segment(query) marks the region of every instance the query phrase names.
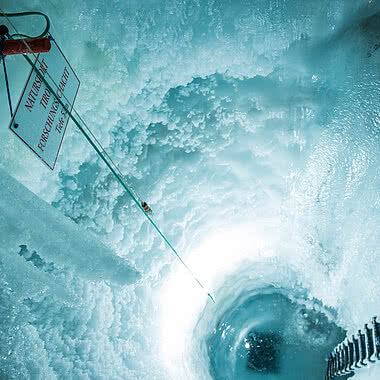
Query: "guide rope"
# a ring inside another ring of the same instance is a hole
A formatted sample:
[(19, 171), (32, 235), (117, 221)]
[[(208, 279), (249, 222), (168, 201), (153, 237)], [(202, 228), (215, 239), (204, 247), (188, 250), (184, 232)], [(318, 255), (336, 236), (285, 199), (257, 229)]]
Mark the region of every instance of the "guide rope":
[[(5, 13), (0, 9), (0, 15), (6, 17), (11, 26), (17, 31), (15, 26), (8, 17), (17, 16), (21, 16), (35, 14), (41, 15), (45, 17), (47, 25), (43, 33), (36, 37), (32, 37), (20, 34), (19, 33), (11, 35), (8, 38), (16, 36), (23, 36), (35, 39), (43, 37), (49, 32), (50, 28), (50, 21), (47, 15), (40, 12), (34, 12), (12, 13), (13, 14)], [(91, 136), (110, 161), (114, 166), (123, 179), (128, 183), (125, 176), (122, 173), (117, 164), (115, 164), (111, 157), (103, 147), (99, 141), (89, 128), (75, 108), (73, 106), (72, 110), (81, 121)], [(32, 54), (36, 59), (36, 63), (40, 62), (37, 57), (29, 46), (27, 40), (21, 40), (25, 45), (30, 54)], [(141, 201), (141, 199), (129, 184), (128, 185), (135, 197)], [(56, 87), (57, 84), (47, 71), (46, 74)], [(70, 103), (66, 96), (63, 93), (63, 98), (69, 103)]]
[(368, 323), (364, 325), (364, 333), (359, 329), (357, 335), (352, 335), (351, 340), (348, 338), (337, 346), (328, 356), (327, 370), (326, 373), (325, 380), (331, 380), (337, 377), (353, 374), (357, 369), (368, 367), (368, 363), (375, 363), (375, 359), (380, 360), (380, 324), (374, 316), (371, 322), (371, 327), (368, 327)]
[[(10, 35), (11, 36), (7, 38), (18, 36), (22, 36), (26, 38), (30, 38), (35, 39), (39, 38), (44, 37), (49, 33), (50, 27), (50, 21), (49, 17), (45, 14), (41, 12), (32, 12), (10, 13), (5, 13), (0, 9), (0, 16), (5, 17), (16, 32), (17, 30), (16, 28), (8, 17), (13, 17), (33, 15), (40, 15), (44, 17), (46, 21), (46, 25), (45, 29), (43, 33), (37, 36), (33, 37), (26, 35), (18, 33)], [(73, 106), (72, 110), (81, 121), (91, 136), (114, 166), (123, 179), (128, 183), (125, 176), (122, 173), (117, 164), (114, 163), (114, 162), (105, 149), (104, 149), (99, 141), (89, 128), (75, 108)], [(28, 45), (27, 41), (22, 40), (25, 45), (30, 53), (36, 58), (36, 62), (39, 62), (36, 56)], [(129, 184), (128, 184), (135, 197), (141, 201), (141, 199)], [(47, 72), (47, 74), (52, 82), (57, 85), (53, 78)], [(64, 94), (62, 95), (68, 103), (70, 103)]]
[(127, 184), (130, 190), (137, 199), (141, 202), (141, 199), (134, 190), (132, 186), (127, 182), (126, 178), (121, 171), (119, 167), (112, 159), (100, 142), (92, 132), (83, 119), (76, 110), (73, 109), (74, 111), (85, 127), (88, 132), (94, 140), (99, 146), (104, 154), (107, 158), (113, 165), (115, 169), (121, 177)]
[[(138, 197), (134, 191), (127, 184), (125, 178), (120, 170), (109, 155), (102, 146), (98, 139), (94, 135), (83, 119), (73, 106), (72, 108), (77, 117), (76, 118), (59, 97), (40, 71), (27, 55), (22, 55), (25, 59), (41, 79), (44, 84), (48, 88), (65, 111), (98, 155), (106, 165), (114, 176), (127, 192), (137, 206), (143, 213), (159, 234), (171, 250), (202, 289), (207, 292), (208, 297), (215, 303), (216, 303), (212, 295), (206, 289), (200, 281), (186, 264), (175, 249), (150, 216), (141, 205)], [(0, 7), (0, 15), (4, 16), (17, 33), (17, 30), (7, 15), (41, 14), (48, 20), (47, 16), (39, 12), (25, 12), (22, 14), (6, 14)], [(8, 39), (13, 39), (14, 36), (21, 36), (30, 37), (18, 33), (11, 35), (7, 33)], [(47, 72), (46, 74), (53, 83), (58, 87), (57, 83), (53, 79)], [(36, 59), (36, 64), (38, 61), (38, 56), (34, 55), (30, 47), (28, 47), (30, 52)], [(44, 32), (48, 32), (50, 25), (50, 20)], [(70, 104), (67, 98), (63, 94), (63, 98)], [(78, 118), (83, 125), (83, 127), (77, 119)], [(41, 34), (38, 38), (45, 35)], [(26, 41), (23, 42), (28, 46)]]

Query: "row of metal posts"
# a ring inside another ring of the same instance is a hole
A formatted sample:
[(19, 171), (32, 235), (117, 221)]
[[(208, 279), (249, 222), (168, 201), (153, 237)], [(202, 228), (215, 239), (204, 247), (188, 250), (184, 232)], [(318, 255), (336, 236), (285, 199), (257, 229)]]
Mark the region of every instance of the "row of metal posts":
[(362, 334), (362, 330), (358, 330), (357, 337), (353, 334), (351, 341), (348, 338), (337, 346), (333, 352), (329, 354), (328, 359), (327, 374), (326, 372), (325, 380), (331, 380), (336, 377), (351, 374), (353, 373), (355, 369), (367, 366), (371, 362), (375, 362), (372, 357), (375, 353), (374, 359), (380, 360), (380, 324), (373, 316), (371, 326), (370, 328), (366, 323)]

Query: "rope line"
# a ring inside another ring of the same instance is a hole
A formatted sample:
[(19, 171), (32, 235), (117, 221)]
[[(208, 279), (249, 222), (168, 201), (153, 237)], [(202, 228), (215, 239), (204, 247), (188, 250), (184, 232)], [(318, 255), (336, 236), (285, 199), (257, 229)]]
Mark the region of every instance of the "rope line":
[[(49, 32), (50, 28), (50, 21), (48, 17), (44, 14), (40, 12), (34, 12), (12, 13), (5, 13), (0, 7), (0, 16), (5, 17), (16, 32), (18, 30), (9, 18), (9, 17), (13, 17), (31, 15), (40, 15), (45, 17), (47, 24), (45, 29), (43, 33), (36, 37), (32, 37), (17, 33), (12, 35), (8, 36), (8, 38), (16, 36), (24, 36), (30, 38), (39, 38), (45, 36)], [(118, 166), (112, 159), (105, 149), (87, 125), (73, 105), (72, 110), (75, 114), (81, 121), (89, 133), (105, 154), (125, 181), (128, 182)], [(30, 54), (32, 54), (36, 61), (36, 63), (41, 63), (39, 59), (39, 54), (36, 55), (31, 49), (27, 41), (21, 40), (23, 42)], [(58, 85), (48, 72), (46, 74), (56, 87), (58, 87)], [(128, 184), (135, 197), (141, 201), (141, 199), (130, 185)], [(67, 98), (63, 92), (63, 97), (69, 104), (70, 102)]]
[[(44, 84), (48, 88), (65, 111), (98, 155), (103, 161), (118, 181), (127, 192), (137, 206), (143, 213), (175, 255), (202, 289), (206, 291), (205, 287), (203, 285), (186, 264), (175, 249), (150, 216), (143, 208), (140, 204), (138, 197), (132, 189), (128, 186), (122, 173), (119, 168), (114, 162), (79, 114), (73, 106), (72, 109), (80, 121), (82, 122), (83, 126), (80, 123), (70, 110), (66, 106), (56, 93), (40, 71), (27, 55), (22, 55), (25, 59), (41, 79)], [(21, 14), (4, 13), (0, 7), (0, 16), (6, 17), (8, 21), (13, 28), (17, 32), (16, 28), (8, 17), (35, 14), (43, 15), (47, 21), (47, 26), (45, 29), (44, 33), (36, 37), (37, 38), (43, 37), (48, 31), (50, 27), (50, 22), (47, 16), (39, 12), (24, 12)], [(23, 42), (36, 59), (35, 63), (39, 62), (38, 59), (40, 57), (35, 55), (26, 41), (24, 40)], [(15, 36), (31, 37), (17, 33), (12, 36), (8, 32), (7, 36), (10, 40)], [(215, 303), (214, 299), (210, 292), (207, 292), (208, 297)], [(53, 78), (47, 73), (48, 76), (56, 87), (57, 85)], [(70, 105), (70, 102), (63, 93), (63, 97)]]

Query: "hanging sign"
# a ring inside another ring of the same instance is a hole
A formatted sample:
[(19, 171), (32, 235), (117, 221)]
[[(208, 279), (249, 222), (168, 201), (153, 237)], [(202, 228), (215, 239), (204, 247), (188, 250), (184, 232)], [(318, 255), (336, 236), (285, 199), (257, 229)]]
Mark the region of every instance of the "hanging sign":
[(43, 82), (41, 78), (33, 68), (28, 78), (9, 128), (53, 171), (55, 165), (69, 119), (69, 115), (59, 103), (58, 98), (64, 103), (67, 109), (71, 112), (73, 107), (80, 83), (78, 78), (60, 49), (53, 38), (49, 36), (51, 40), (51, 50), (47, 53), (38, 54), (35, 64), (41, 74), (55, 92), (57, 97), (50, 91)]

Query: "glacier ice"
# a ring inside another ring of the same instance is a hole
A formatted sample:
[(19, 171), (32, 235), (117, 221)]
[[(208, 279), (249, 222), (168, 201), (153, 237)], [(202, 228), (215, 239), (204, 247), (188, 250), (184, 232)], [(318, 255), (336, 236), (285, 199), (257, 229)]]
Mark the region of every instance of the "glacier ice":
[[(215, 295), (217, 304), (212, 304), (179, 264), (74, 127), (70, 124), (55, 171), (50, 173), (7, 130), (8, 113), (4, 85), (1, 80), (0, 181), (0, 317), (0, 376), (12, 379), (221, 379), (221, 369), (226, 379), (261, 378), (247, 370), (245, 344), (250, 332), (266, 329), (271, 317), (286, 315), (280, 329), (285, 348), (297, 346), (311, 352), (339, 342), (344, 330), (351, 334), (379, 310), (379, 171), (380, 163), (379, 54), (378, 1), (224, 0), (77, 1), (24, 1), (6, 2), (1, 6), (10, 11), (34, 8), (48, 13), (52, 20), (52, 32), (82, 81), (76, 107), (141, 197), (151, 205), (158, 224), (192, 269)], [(20, 57), (8, 57), (13, 104), (17, 99), (28, 71)], [(280, 361), (279, 372), (270, 374), (274, 380), (293, 370), (292, 379), (303, 376), (299, 367), (282, 367)], [(354, 376), (359, 379), (376, 379), (380, 369), (375, 366)], [(34, 19), (14, 21), (18, 29), (38, 30)], [(325, 363), (320, 359), (301, 370), (323, 373)], [(280, 350), (280, 359), (296, 353)], [(48, 224), (40, 223), (42, 214), (50, 220)], [(270, 302), (258, 302), (266, 293)]]

